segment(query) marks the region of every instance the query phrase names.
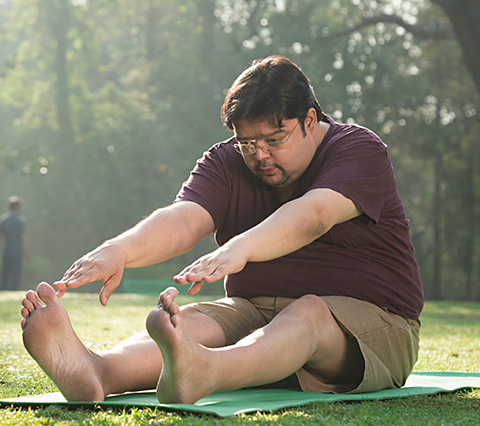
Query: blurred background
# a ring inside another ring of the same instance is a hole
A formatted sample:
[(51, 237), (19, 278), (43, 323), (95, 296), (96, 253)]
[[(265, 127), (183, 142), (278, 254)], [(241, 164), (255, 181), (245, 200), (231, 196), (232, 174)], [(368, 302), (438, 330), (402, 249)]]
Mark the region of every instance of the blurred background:
[[(378, 133), (391, 150), (399, 187), (412, 228), (412, 236), (428, 299), (480, 300), (479, 239), (480, 155), (480, 2), (474, 0), (139, 0), (0, 0), (0, 204), (4, 212), (9, 195), (22, 196), (33, 260), (24, 269), (22, 288), (30, 288), (40, 280), (55, 281), (79, 256), (135, 224), (154, 209), (171, 203), (198, 157), (214, 143), (231, 136), (222, 126), (218, 115), (226, 90), (251, 60), (274, 54), (283, 54), (299, 64), (310, 78), (322, 107), (335, 121), (361, 123)], [(129, 278), (168, 279), (189, 262), (214, 247), (212, 240), (205, 240), (193, 252), (157, 266), (125, 272)]]

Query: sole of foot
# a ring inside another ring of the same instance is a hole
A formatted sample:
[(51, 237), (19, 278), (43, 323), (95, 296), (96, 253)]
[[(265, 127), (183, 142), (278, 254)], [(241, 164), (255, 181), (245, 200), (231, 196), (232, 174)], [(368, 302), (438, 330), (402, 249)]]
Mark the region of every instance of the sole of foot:
[(157, 387), (157, 398), (162, 403), (177, 403), (192, 404), (213, 391), (213, 378), (209, 372), (212, 364), (211, 353), (208, 349), (194, 341), (184, 333), (182, 320), (179, 308), (174, 300), (179, 292), (174, 288), (169, 288), (160, 295), (158, 303), (148, 316), (146, 322), (147, 330), (159, 347), (163, 355), (164, 365)]
[(40, 283), (35, 291), (29, 290), (23, 299), (21, 312), (22, 316), (21, 326), (23, 330), (23, 341), (27, 350), (45, 372), (53, 381), (68, 401), (104, 401), (105, 395), (98, 374), (101, 361), (100, 357), (86, 348), (75, 333), (66, 310), (57, 296), (55, 289), (46, 283)]

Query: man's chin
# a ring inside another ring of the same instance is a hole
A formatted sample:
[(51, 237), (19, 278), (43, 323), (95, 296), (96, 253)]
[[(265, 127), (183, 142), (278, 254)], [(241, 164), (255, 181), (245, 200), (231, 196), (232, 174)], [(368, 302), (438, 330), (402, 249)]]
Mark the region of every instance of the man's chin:
[(260, 179), (266, 184), (272, 187), (277, 188), (281, 188), (286, 186), (289, 184), (288, 179), (289, 181), (288, 177), (284, 177), (284, 176), (279, 177), (275, 175), (259, 175)]

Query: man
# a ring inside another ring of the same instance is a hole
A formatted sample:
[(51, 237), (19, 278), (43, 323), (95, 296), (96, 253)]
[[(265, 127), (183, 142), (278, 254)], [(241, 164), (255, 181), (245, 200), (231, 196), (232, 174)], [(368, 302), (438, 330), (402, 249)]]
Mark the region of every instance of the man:
[[(408, 233), (408, 223), (397, 191), (393, 169), (385, 146), (373, 132), (358, 126), (337, 124), (322, 112), (309, 81), (300, 68), (284, 57), (273, 56), (254, 63), (240, 75), (229, 90), (222, 108), (223, 122), (236, 136), (212, 147), (197, 164), (172, 205), (156, 211), (132, 229), (107, 242), (78, 260), (55, 285), (59, 295), (45, 282), (26, 294), (22, 306), (22, 324), (25, 347), (69, 400), (103, 400), (107, 394), (155, 388), (160, 402), (192, 403), (212, 392), (259, 385), (286, 386), (317, 392), (363, 392), (402, 386), (418, 357), (419, 315), (423, 305), (421, 282)], [(185, 268), (173, 279), (179, 284), (190, 284), (189, 294), (196, 294), (203, 285), (225, 277), (226, 298), (215, 302), (192, 304), (179, 308), (174, 300), (178, 292), (172, 287), (163, 292), (146, 321), (148, 331), (131, 337), (107, 352), (96, 354), (87, 349), (74, 333), (67, 313), (58, 299), (68, 290), (100, 279), (104, 284), (99, 297), (104, 306), (120, 282), (124, 267), (140, 267), (164, 261), (189, 250), (214, 231), (220, 247)]]
[(30, 260), (30, 253), (28, 240), (26, 232), (26, 223), (25, 219), (21, 214), (21, 198), (17, 196), (13, 196), (8, 199), (8, 211), (0, 217), (0, 237), (3, 241), (2, 247), (3, 255), (3, 261), (0, 282), (0, 290), (17, 290), (20, 284), (23, 259)]

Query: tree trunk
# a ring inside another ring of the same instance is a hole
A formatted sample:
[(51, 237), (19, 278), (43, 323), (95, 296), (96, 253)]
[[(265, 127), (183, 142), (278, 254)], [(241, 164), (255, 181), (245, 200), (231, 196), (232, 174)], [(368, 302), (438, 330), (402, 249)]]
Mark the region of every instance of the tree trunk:
[(470, 155), (467, 161), (468, 166), (466, 183), (467, 187), (467, 191), (465, 199), (465, 214), (467, 221), (467, 231), (465, 241), (465, 255), (463, 261), (463, 265), (466, 278), (466, 299), (474, 302), (476, 290), (474, 270), (475, 263), (476, 221), (475, 207), (476, 205), (475, 182), (475, 173), (474, 169), (475, 165), (474, 155)]
[(67, 64), (67, 54), (68, 44), (67, 33), (70, 20), (70, 6), (69, 2), (48, 0), (43, 2), (48, 14), (48, 18), (52, 34), (56, 44), (54, 71), (56, 78), (56, 105), (60, 148), (64, 154), (70, 150), (66, 145), (70, 145), (73, 141), (74, 132), (71, 120), (71, 115), (69, 99), (70, 94), (68, 69)]
[(442, 208), (442, 189), (441, 180), (439, 176), (441, 167), (441, 159), (436, 161), (434, 173), (435, 175), (434, 204), (433, 213), (433, 273), (431, 291), (431, 298), (437, 300), (442, 299), (441, 285), (442, 279), (442, 258), (443, 252), (441, 222), (443, 217)]
[(465, 64), (472, 77), (478, 93), (480, 94), (480, 4), (480, 0), (433, 0), (431, 1), (443, 9), (450, 21), (462, 50)]

